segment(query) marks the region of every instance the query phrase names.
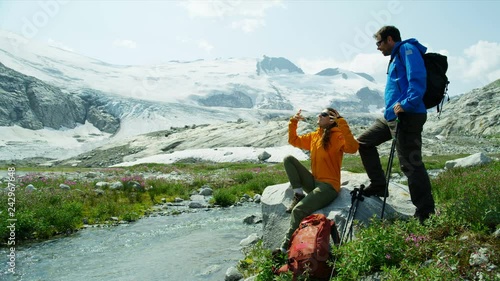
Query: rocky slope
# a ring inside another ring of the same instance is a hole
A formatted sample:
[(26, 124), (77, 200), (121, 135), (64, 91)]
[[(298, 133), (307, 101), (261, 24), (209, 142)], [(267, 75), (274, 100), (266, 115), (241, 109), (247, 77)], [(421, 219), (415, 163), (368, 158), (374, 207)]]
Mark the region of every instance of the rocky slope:
[(432, 134), (447, 136), (458, 135), (493, 137), (500, 138), (500, 79), (489, 84), (482, 88), (475, 89), (468, 93), (455, 98), (444, 104), (444, 109), (439, 119), (433, 114), (426, 124), (427, 131)]
[(33, 77), (27, 76), (6, 67), (0, 63), (0, 126), (12, 126), (16, 125), (28, 129), (37, 130), (46, 127), (55, 129), (74, 128), (79, 124), (83, 124), (88, 121), (103, 132), (114, 133), (120, 128), (120, 120), (108, 112), (98, 103), (88, 95), (79, 96), (75, 94), (66, 92), (58, 88)]

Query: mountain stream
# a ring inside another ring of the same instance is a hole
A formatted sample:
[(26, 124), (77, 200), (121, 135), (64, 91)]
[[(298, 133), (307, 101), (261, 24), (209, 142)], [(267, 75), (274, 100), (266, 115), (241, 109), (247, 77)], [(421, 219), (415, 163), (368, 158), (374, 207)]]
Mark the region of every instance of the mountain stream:
[(243, 206), (217, 209), (201, 210), (168, 216), (150, 216), (129, 224), (123, 224), (112, 227), (94, 227), (81, 230), (72, 235), (43, 242), (20, 246), (16, 246), (15, 275), (9, 273), (7, 264), (9, 252), (7, 248), (0, 248), (0, 256), (3, 261), (0, 270), (0, 280), (11, 280), (48, 281), (65, 280), (79, 281), (106, 280), (135, 281), (142, 280), (149, 281), (162, 280), (181, 281), (224, 280), (225, 272), (229, 267), (237, 265), (238, 261), (244, 257), (239, 242), (253, 233), (262, 234), (262, 224), (249, 225), (242, 222), (247, 216), (260, 214), (260, 204), (246, 203)]

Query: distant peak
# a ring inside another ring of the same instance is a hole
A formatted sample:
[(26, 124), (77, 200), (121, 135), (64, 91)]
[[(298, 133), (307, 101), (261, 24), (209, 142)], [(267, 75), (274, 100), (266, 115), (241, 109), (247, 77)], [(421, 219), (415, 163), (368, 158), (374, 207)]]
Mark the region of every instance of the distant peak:
[(269, 57), (264, 55), (262, 60), (257, 62), (257, 75), (266, 74), (291, 73), (304, 74), (303, 70), (297, 66), (287, 59), (282, 57)]
[(342, 78), (347, 79), (349, 74), (354, 74), (362, 77), (363, 78), (372, 82), (375, 82), (375, 79), (371, 76), (369, 74), (357, 72), (353, 72), (345, 70), (338, 68), (327, 68), (323, 70), (315, 74), (315, 75), (322, 76), (333, 76), (342, 75)]

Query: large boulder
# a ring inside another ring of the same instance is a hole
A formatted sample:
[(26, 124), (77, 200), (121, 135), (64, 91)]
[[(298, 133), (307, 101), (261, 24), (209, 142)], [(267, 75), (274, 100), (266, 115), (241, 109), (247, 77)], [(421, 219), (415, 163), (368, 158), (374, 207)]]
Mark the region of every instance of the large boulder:
[(470, 156), (466, 157), (448, 161), (445, 164), (445, 169), (450, 169), (458, 167), (468, 167), (486, 164), (492, 161), (492, 159), (490, 158), (485, 154), (481, 152), (470, 155)]
[[(263, 222), (263, 243), (264, 247), (271, 249), (279, 247), (289, 226), (290, 220), (290, 214), (285, 212), (286, 208), (291, 204), (293, 196), (293, 191), (290, 187), (289, 183), (277, 184), (279, 185), (268, 186), (264, 191), (261, 198)], [(351, 192), (354, 188), (358, 188), (362, 184), (368, 185), (369, 181), (366, 174), (358, 174), (346, 172), (342, 172), (342, 177), (344, 184), (338, 197), (328, 206), (313, 213), (320, 213), (335, 221), (338, 229), (341, 234), (351, 207)], [(408, 187), (397, 183), (390, 183), (389, 188), (389, 196), (386, 200), (386, 205), (384, 215), (384, 219), (406, 218), (414, 214), (415, 208), (411, 202)], [(364, 197), (364, 201), (359, 201), (354, 219), (359, 221), (362, 224), (368, 226), (372, 217), (380, 218), (383, 204), (383, 198), (373, 197)]]

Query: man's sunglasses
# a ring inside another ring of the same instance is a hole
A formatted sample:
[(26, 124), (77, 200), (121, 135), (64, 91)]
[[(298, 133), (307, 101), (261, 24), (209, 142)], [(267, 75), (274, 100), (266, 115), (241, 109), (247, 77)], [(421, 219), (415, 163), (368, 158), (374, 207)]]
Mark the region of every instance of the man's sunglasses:
[(380, 46), (384, 40), (379, 40), (381, 41), (377, 41), (376, 44), (377, 47), (381, 47)]
[(328, 117), (333, 118), (329, 113), (325, 112), (321, 112), (320, 115), (320, 116), (324, 117)]

